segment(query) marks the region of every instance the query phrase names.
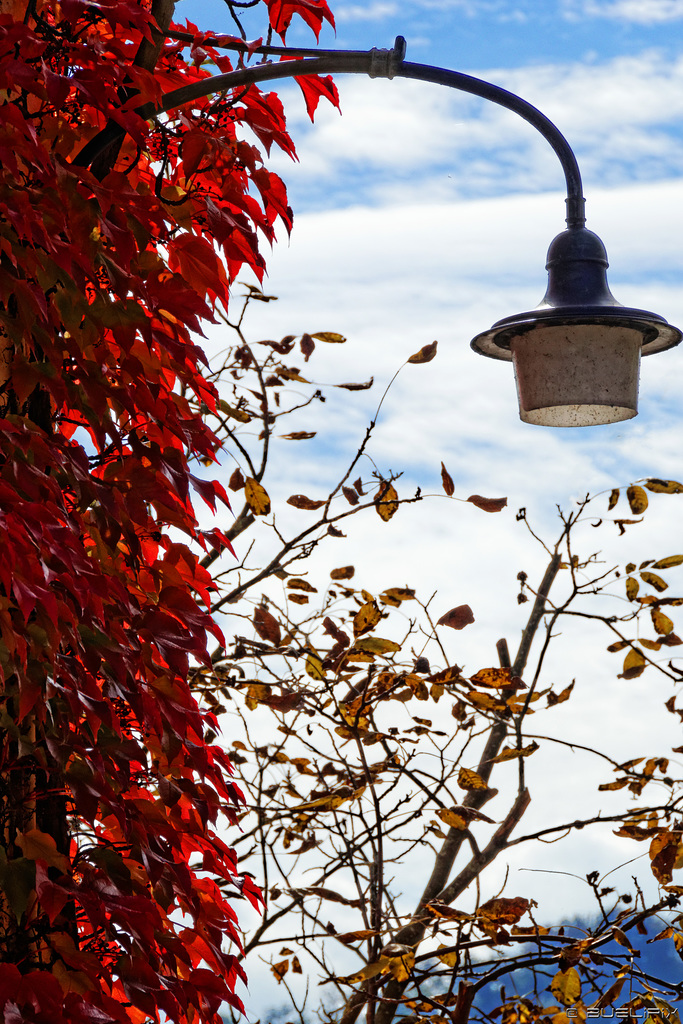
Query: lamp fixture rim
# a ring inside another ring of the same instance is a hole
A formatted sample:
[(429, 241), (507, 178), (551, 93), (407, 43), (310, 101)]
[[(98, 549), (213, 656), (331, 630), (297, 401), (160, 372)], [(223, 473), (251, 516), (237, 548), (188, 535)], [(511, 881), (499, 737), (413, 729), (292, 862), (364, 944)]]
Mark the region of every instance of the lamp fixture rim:
[(613, 307), (601, 305), (580, 307), (551, 307), (532, 310), (513, 315), (497, 321), (490, 330), (480, 333), (470, 343), (473, 350), (488, 357), (506, 361), (513, 361), (509, 343), (515, 337), (533, 330), (538, 326), (570, 326), (589, 325), (640, 330), (643, 337), (641, 355), (648, 355), (675, 347), (683, 340), (683, 332), (667, 322), (664, 318), (653, 312), (618, 305)]

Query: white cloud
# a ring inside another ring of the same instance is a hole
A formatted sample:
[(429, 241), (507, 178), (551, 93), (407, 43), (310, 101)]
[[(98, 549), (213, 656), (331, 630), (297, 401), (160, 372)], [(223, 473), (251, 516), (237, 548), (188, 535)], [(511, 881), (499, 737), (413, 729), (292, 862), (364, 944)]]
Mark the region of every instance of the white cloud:
[(643, 25), (658, 24), (683, 19), (683, 5), (680, 0), (614, 0), (607, 2), (599, 0), (570, 0), (565, 5), (567, 13), (571, 16), (580, 15), (616, 19)]
[(352, 4), (341, 6), (335, 13), (335, 17), (338, 23), (350, 22), (377, 21), (398, 13), (399, 8), (396, 3), (385, 0), (377, 0), (366, 5)]

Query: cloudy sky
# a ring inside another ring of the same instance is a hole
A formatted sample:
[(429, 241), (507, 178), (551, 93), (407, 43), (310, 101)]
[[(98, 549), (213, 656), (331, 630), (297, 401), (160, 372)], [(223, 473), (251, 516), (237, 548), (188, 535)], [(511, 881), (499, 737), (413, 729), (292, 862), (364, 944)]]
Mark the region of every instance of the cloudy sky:
[[(255, 308), (246, 330), (254, 339), (325, 330), (341, 331), (349, 341), (315, 354), (315, 372), (320, 382), (376, 379), (371, 392), (331, 392), (324, 429), (305, 413), (295, 429), (320, 429), (308, 446), (281, 443), (270, 487), (277, 502), (296, 490), (318, 498), (354, 449), (391, 376), (411, 353), (438, 338), (440, 355), (429, 365), (404, 367), (384, 404), (370, 455), (383, 471), (403, 469), (400, 492), (440, 493), (439, 468), (443, 460), (456, 484), (456, 495), (508, 496), (509, 508), (495, 517), (440, 496), (398, 515), (388, 525), (376, 520), (356, 524), (341, 557), (333, 550), (323, 568), (350, 562), (362, 567), (365, 588), (411, 585), (428, 594), (437, 589), (444, 609), (468, 601), (477, 621), (456, 638), (452, 657), (472, 670), (495, 661), (495, 641), (505, 634), (513, 647), (526, 610), (515, 603), (518, 570), (540, 577), (544, 560), (514, 518), (521, 505), (548, 541), (556, 536), (556, 505), (569, 509), (576, 498), (650, 476), (683, 480), (683, 347), (643, 361), (639, 417), (599, 428), (554, 430), (520, 423), (511, 366), (476, 356), (468, 341), (499, 318), (538, 304), (545, 290), (545, 255), (549, 242), (565, 226), (561, 166), (543, 139), (516, 115), (444, 88), (408, 81), (339, 77), (343, 116), (322, 107), (312, 128), (295, 85), (279, 86), (301, 162), (273, 161), (288, 184), (296, 222), (290, 243), (284, 237), (270, 257), (266, 289), (280, 301)], [(582, 167), (589, 220), (608, 248), (611, 290), (622, 303), (655, 311), (683, 328), (683, 0), (340, 0), (334, 7), (338, 34), (324, 33), (323, 46), (365, 49), (390, 46), (398, 33), (407, 38), (407, 59), (463, 71), (510, 89), (538, 106), (566, 135)], [(552, 727), (589, 745), (606, 736), (616, 757), (658, 754), (668, 738), (676, 746), (673, 717), (659, 711), (669, 692), (645, 677), (626, 684), (615, 679), (615, 662), (602, 655), (608, 639), (570, 633), (552, 668), (556, 685), (577, 679), (576, 695)], [(609, 564), (683, 551), (681, 502), (672, 498), (654, 502), (649, 522), (625, 536), (586, 529), (586, 553), (604, 544)], [(231, 31), (220, 0), (186, 1), (188, 17), (218, 31)], [(552, 802), (553, 765), (539, 755), (532, 796)], [(580, 874), (617, 857), (607, 840), (574, 869)], [(552, 849), (555, 861), (569, 869), (581, 851)], [(288, 42), (309, 45), (310, 34), (293, 28)], [(583, 769), (567, 766), (573, 796)], [(525, 894), (541, 876), (525, 875)], [(563, 910), (547, 891), (552, 913)], [(513, 867), (539, 866), (529, 857)]]

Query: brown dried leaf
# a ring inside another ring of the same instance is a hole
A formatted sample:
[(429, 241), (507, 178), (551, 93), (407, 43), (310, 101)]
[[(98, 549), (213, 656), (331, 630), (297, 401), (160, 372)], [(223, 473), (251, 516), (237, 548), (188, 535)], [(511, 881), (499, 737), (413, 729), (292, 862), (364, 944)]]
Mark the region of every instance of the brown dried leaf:
[(309, 598), (304, 594), (294, 592), (288, 594), (288, 600), (293, 603), (303, 605), (309, 603)]
[(407, 362), (413, 364), (421, 364), (430, 362), (436, 355), (438, 342), (434, 341), (433, 343), (423, 346), (420, 350), (409, 357)]
[(368, 381), (359, 383), (345, 383), (334, 385), (336, 387), (350, 391), (361, 391), (370, 389), (373, 385), (374, 381), (374, 377), (371, 377)]
[(355, 899), (350, 899), (328, 888), (317, 886), (311, 886), (301, 890), (293, 890), (304, 895), (313, 895), (323, 899), (343, 904), (344, 905), (359, 909), (365, 906), (365, 901), (359, 898)]
[(312, 500), (304, 495), (298, 494), (290, 496), (287, 500), (287, 503), (298, 509), (309, 510), (317, 510), (326, 504), (325, 500)]
[(608, 511), (611, 511), (615, 507), (618, 502), (620, 494), (619, 489), (613, 489), (611, 492), (608, 505)]
[(631, 601), (635, 600), (639, 591), (639, 582), (633, 577), (628, 576), (625, 582), (626, 594), (627, 598)]
[(266, 490), (259, 482), (252, 478), (247, 478), (244, 485), (245, 495), (245, 499), (255, 515), (261, 516), (265, 516), (269, 514), (271, 506), (270, 499)]
[(446, 613), (437, 621), (437, 625), (443, 625), (458, 630), (462, 629), (475, 621), (473, 613), (469, 605), (465, 604), (453, 608)]
[(475, 494), (470, 496), (467, 501), (473, 504), (477, 507), (483, 510), (491, 513), (500, 511), (507, 506), (507, 498), (501, 498), (495, 499), (483, 497)]
[(652, 873), (661, 884), (670, 884), (672, 880), (672, 871), (681, 846), (681, 831), (665, 831), (654, 837), (651, 842), (649, 851)]
[(644, 571), (640, 573), (641, 579), (652, 586), (657, 592), (662, 592), (668, 588), (668, 584), (658, 575), (650, 571)]
[(361, 930), (343, 933), (335, 933), (334, 938), (343, 943), (349, 945), (355, 942), (375, 937), (378, 933), (371, 929), (359, 929)]
[(276, 646), (279, 646), (281, 641), (281, 631), (279, 623), (269, 611), (263, 606), (257, 606), (254, 613), (253, 622), (254, 627), (257, 633), (262, 639), (266, 640)]
[(351, 579), (355, 573), (355, 567), (349, 565), (334, 569), (330, 572), (330, 578), (334, 580), (342, 580)]
[(443, 462), (441, 462), (441, 478), (444, 491), (448, 497), (453, 495), (455, 490), (454, 483)]
[(230, 476), (228, 483), (228, 487), (235, 492), (243, 488), (246, 483), (239, 467), (237, 467)]
[(389, 588), (380, 594), (380, 599), (385, 603), (397, 607), (404, 601), (415, 599), (415, 591), (409, 588)]
[(354, 506), (359, 503), (359, 499), (358, 495), (355, 490), (351, 488), (346, 486), (342, 486), (342, 492), (344, 496), (350, 505)]
[(289, 960), (286, 959), (276, 964), (271, 964), (271, 971), (275, 976), (278, 983), (279, 984), (289, 970)]
[(300, 349), (304, 356), (305, 362), (308, 362), (308, 360), (315, 350), (315, 343), (310, 335), (306, 333), (304, 333), (301, 338), (300, 343)]
[(299, 578), (291, 578), (287, 580), (286, 585), (288, 589), (295, 589), (310, 593), (318, 593), (317, 589), (307, 581)]
[(565, 688), (565, 689), (558, 694), (554, 693), (552, 690), (547, 693), (547, 703), (548, 707), (554, 706), (568, 700), (573, 690), (575, 684), (574, 681)]
[(301, 440), (310, 439), (316, 436), (316, 431), (309, 432), (307, 431), (296, 431), (288, 434), (283, 435), (279, 435), (282, 439), (297, 440)]
[(479, 907), (478, 915), (493, 921), (496, 925), (511, 924), (517, 923), (533, 904), (529, 900), (520, 897), (510, 898), (498, 897), (488, 901)]
[(627, 488), (627, 499), (632, 513), (636, 515), (642, 514), (647, 509), (649, 502), (645, 491), (641, 486), (632, 485)]

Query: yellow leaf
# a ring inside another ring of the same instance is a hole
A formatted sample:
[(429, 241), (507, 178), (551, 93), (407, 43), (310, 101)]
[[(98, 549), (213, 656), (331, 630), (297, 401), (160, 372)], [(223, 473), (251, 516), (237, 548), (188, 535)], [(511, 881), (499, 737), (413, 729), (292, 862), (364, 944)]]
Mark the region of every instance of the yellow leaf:
[(399, 956), (389, 958), (388, 965), (390, 972), (395, 979), (400, 982), (406, 981), (413, 969), (415, 961), (415, 954), (411, 951), (407, 951)]
[(462, 831), (466, 830), (468, 826), (466, 819), (463, 815), (449, 808), (440, 808), (435, 812), (439, 818), (450, 827)]
[(373, 629), (381, 619), (381, 613), (377, 605), (374, 601), (369, 601), (363, 604), (354, 617), (353, 626), (354, 636), (357, 637)]
[(309, 653), (306, 660), (305, 670), (308, 675), (315, 680), (320, 681), (325, 679), (325, 673), (322, 664), (321, 658), (315, 653)]
[(474, 770), (464, 768), (460, 768), (457, 781), (460, 788), (467, 790), (485, 790), (488, 788), (487, 784), (481, 776)]
[(514, 748), (504, 747), (499, 754), (492, 758), (490, 763), (498, 763), (517, 758), (526, 757), (534, 753), (540, 747), (536, 741), (532, 741), (528, 746), (521, 748)]
[(494, 696), (476, 691), (470, 691), (467, 696), (466, 699), (476, 707), (482, 710), (498, 712), (507, 711), (507, 705), (494, 697)]
[(401, 645), (393, 641), (372, 636), (360, 639), (355, 642), (353, 650), (378, 655), (397, 652), (401, 649)]
[(375, 508), (378, 514), (383, 521), (389, 521), (397, 511), (399, 506), (398, 494), (393, 485), (383, 480), (374, 499)]
[(618, 489), (613, 489), (610, 495), (608, 506), (608, 511), (611, 511), (616, 505), (619, 499), (620, 493)]
[(627, 498), (632, 513), (636, 515), (642, 514), (648, 508), (648, 499), (645, 491), (641, 486), (632, 485), (627, 488)]
[(389, 958), (385, 957), (381, 957), (378, 961), (367, 965), (360, 970), (342, 980), (352, 984), (369, 979), (381, 973), (385, 973), (388, 970)]
[(635, 600), (639, 590), (639, 583), (634, 577), (628, 577), (625, 582), (627, 599), (632, 601)]
[(656, 632), (661, 635), (668, 635), (673, 631), (674, 625), (672, 620), (658, 609), (653, 607), (651, 610), (651, 615), (654, 627)]
[(653, 563), (653, 568), (659, 569), (663, 569), (683, 564), (683, 555), (679, 554), (665, 557)]
[(220, 398), (217, 403), (218, 409), (230, 418), (232, 418), (244, 423), (250, 422), (251, 416), (243, 409), (230, 406), (227, 402)]
[(656, 493), (663, 493), (672, 494), (683, 493), (683, 484), (676, 481), (651, 478), (645, 482), (645, 487), (650, 491)]
[(326, 332), (317, 332), (311, 335), (311, 337), (322, 342), (335, 344), (344, 343), (346, 340), (345, 336), (335, 332)]
[(641, 651), (636, 648), (632, 648), (626, 656), (623, 666), (623, 671), (619, 676), (619, 678), (631, 679), (640, 676), (643, 672), (646, 664), (646, 660)]
[(271, 506), (269, 497), (267, 492), (261, 483), (252, 478), (246, 478), (244, 487), (245, 493), (245, 498), (249, 506), (256, 516), (265, 516), (269, 514)]
[(580, 998), (581, 990), (581, 983), (579, 974), (575, 968), (571, 967), (564, 971), (559, 971), (552, 980), (550, 987), (552, 994), (565, 1006), (573, 1005)]
[(449, 948), (441, 944), (437, 950), (437, 956), (440, 961), (450, 968), (454, 968), (458, 966), (459, 962), (459, 955), (457, 951), (450, 951), (445, 953), (441, 953), (438, 951)]

